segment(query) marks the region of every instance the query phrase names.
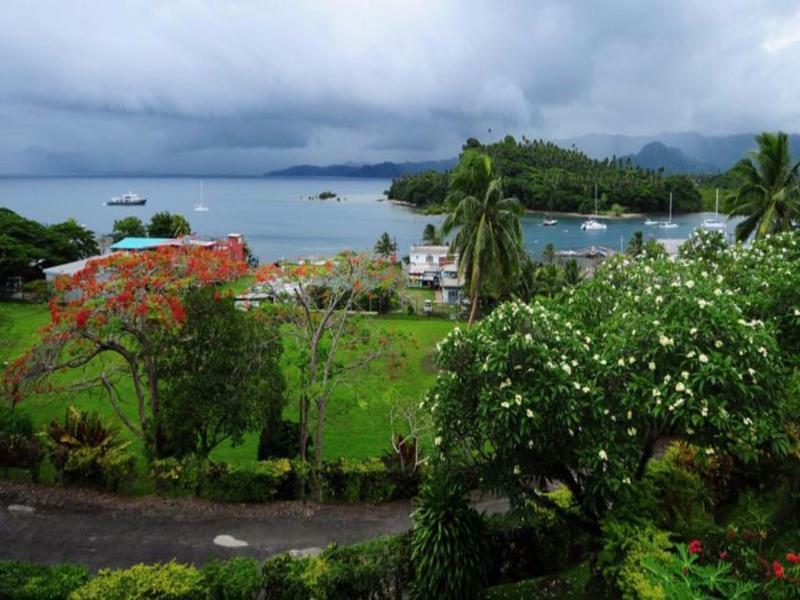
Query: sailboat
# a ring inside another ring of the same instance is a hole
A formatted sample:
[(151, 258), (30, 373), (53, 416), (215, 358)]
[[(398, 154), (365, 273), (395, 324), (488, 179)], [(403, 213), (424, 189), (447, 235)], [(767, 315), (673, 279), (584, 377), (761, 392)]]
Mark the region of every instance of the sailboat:
[(209, 212), (209, 207), (204, 204), (203, 197), (203, 182), (201, 179), (200, 186), (200, 202), (195, 204), (193, 208), (194, 212)]
[(724, 231), (726, 227), (725, 222), (719, 219), (719, 190), (717, 187), (716, 192), (716, 198), (715, 217), (712, 219), (705, 219), (701, 226), (703, 229), (717, 231)]
[(585, 231), (598, 230), (607, 230), (607, 225), (595, 219), (597, 215), (598, 211), (597, 185), (595, 183), (595, 215), (590, 216), (590, 218), (581, 224), (581, 229)]
[(669, 215), (668, 221), (660, 223), (659, 226), (661, 228), (670, 229), (679, 227), (679, 224), (672, 221), (672, 215), (673, 195), (670, 191)]

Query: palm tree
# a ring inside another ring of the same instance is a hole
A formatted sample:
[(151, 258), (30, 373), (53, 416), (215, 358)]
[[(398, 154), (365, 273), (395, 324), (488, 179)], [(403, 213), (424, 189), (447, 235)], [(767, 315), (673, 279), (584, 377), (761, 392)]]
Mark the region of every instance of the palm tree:
[(744, 181), (736, 193), (726, 199), (727, 211), (730, 216), (742, 216), (747, 217), (734, 228), (737, 241), (744, 241), (754, 233), (757, 238), (770, 234), (790, 230), (800, 208), (800, 182), (798, 178), (799, 162), (792, 165), (788, 137), (783, 131), (776, 134), (765, 132), (755, 137), (759, 148), (737, 163), (731, 171)]
[(389, 236), (388, 232), (384, 232), (378, 239), (374, 249), (377, 255), (387, 258), (394, 255), (397, 249), (397, 243)]
[(427, 244), (434, 245), (441, 245), (443, 242), (442, 237), (440, 233), (434, 225), (429, 223), (425, 227), (423, 231), (422, 237), (422, 241)]
[(176, 238), (186, 236), (191, 234), (191, 225), (185, 217), (179, 214), (174, 214), (172, 217), (172, 236)]
[(480, 302), (481, 293), (484, 288), (499, 295), (507, 291), (512, 285), (523, 254), (520, 218), (524, 209), (516, 198), (503, 198), (502, 179), (494, 177), (491, 159), (487, 156), (473, 151), (465, 151), (459, 166), (452, 176), (448, 204), (454, 207), (443, 223), (442, 230), (444, 236), (458, 229), (451, 243), (451, 249), (459, 254), (459, 271), (465, 278), (472, 304), (469, 320), (470, 327), (475, 320)]

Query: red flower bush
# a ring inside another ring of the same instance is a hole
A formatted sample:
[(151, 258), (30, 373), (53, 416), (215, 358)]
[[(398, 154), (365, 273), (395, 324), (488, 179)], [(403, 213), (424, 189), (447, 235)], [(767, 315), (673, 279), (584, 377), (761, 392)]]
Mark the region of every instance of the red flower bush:
[(786, 559), (789, 563), (794, 564), (800, 564), (800, 555), (797, 554), (792, 552), (790, 552), (786, 554)]
[(696, 539), (690, 542), (688, 546), (688, 550), (690, 554), (695, 554), (697, 555), (702, 554), (702, 545), (700, 541)]
[(784, 577), (784, 569), (782, 564), (778, 561), (774, 561), (772, 565), (772, 571), (775, 578), (780, 579)]

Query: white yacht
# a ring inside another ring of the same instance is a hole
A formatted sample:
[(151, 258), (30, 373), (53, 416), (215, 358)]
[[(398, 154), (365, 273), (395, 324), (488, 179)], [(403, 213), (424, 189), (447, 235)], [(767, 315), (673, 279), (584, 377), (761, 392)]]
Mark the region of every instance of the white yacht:
[(645, 219), (644, 224), (646, 226), (657, 226), (660, 222), (656, 220), (649, 217)]
[(673, 195), (670, 191), (669, 215), (668, 221), (660, 223), (658, 227), (666, 229), (671, 229), (679, 227), (679, 224), (672, 221), (672, 213)]
[(702, 224), (701, 227), (706, 230), (715, 231), (725, 231), (726, 227), (725, 222), (719, 219), (719, 190), (717, 187), (716, 192), (716, 198), (715, 217), (712, 219), (705, 219)]
[(581, 230), (587, 231), (602, 230), (606, 230), (608, 225), (596, 219), (598, 211), (597, 184), (595, 186), (595, 214), (581, 224)]
[(201, 179), (200, 186), (200, 202), (194, 205), (193, 210), (196, 212), (209, 212), (209, 207), (204, 204), (203, 197), (203, 182)]
[(142, 206), (146, 204), (147, 198), (141, 198), (136, 194), (131, 191), (130, 192), (112, 198), (105, 204), (108, 206)]
[(554, 226), (558, 224), (558, 220), (550, 218), (545, 218), (542, 223), (543, 226)]

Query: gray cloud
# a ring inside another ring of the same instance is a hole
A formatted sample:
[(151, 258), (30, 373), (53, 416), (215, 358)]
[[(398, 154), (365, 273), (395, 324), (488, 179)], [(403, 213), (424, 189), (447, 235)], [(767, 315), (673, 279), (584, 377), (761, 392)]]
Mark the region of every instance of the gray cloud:
[(453, 156), (466, 137), (517, 135), (562, 138), (594, 132), (637, 134), (694, 129), (711, 134), (766, 129), (800, 130), (799, 79), (794, 75), (800, 54), (800, 14), (796, 2), (732, 0), (594, 1), (563, 0), (374, 2), (357, 0), (291, 2), (186, 0), (122, 0), (118, 2), (41, 0), (4, 5), (0, 36), (0, 172), (74, 172), (155, 171), (256, 173), (295, 162), (410, 160)]

